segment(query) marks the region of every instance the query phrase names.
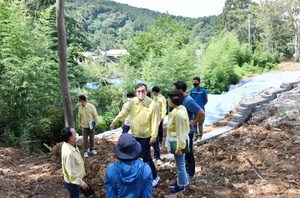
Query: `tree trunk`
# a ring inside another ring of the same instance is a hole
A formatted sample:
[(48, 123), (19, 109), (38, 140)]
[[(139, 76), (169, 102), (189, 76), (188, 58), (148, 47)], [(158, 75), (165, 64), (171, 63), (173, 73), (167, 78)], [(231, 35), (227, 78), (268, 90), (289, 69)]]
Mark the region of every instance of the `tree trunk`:
[(65, 28), (64, 7), (64, 0), (56, 0), (56, 21), (58, 37), (58, 43), (59, 65), (59, 72), (60, 86), (61, 96), (63, 104), (64, 115), (65, 121), (65, 126), (75, 127), (75, 123), (73, 110), (73, 106), (70, 95), (69, 88), (67, 69), (67, 49), (66, 32)]
[(298, 0), (295, 1), (291, 0), (290, 2), (289, 0), (290, 6), (290, 18), (292, 19), (292, 23), (294, 32), (294, 62), (298, 62), (299, 61), (300, 45), (300, 36), (299, 19), (299, 5), (300, 1)]

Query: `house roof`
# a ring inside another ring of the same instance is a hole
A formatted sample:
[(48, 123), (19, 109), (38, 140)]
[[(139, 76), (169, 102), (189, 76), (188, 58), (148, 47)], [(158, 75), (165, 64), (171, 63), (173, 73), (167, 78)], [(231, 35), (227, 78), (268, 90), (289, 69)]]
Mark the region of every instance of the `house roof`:
[(109, 50), (106, 52), (106, 56), (117, 57), (125, 55), (129, 55), (128, 51), (123, 49), (124, 50), (120, 49), (111, 49), (112, 50)]

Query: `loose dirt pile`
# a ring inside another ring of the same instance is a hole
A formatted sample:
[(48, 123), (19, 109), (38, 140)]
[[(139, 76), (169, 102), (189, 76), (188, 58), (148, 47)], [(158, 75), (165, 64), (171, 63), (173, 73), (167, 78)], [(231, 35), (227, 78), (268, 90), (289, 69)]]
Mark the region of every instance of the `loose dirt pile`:
[[(295, 198), (300, 197), (300, 116), (300, 85), (290, 91), (283, 93), (273, 101), (258, 108), (252, 113), (252, 117), (239, 128), (202, 145), (197, 145), (194, 150), (196, 163), (196, 177), (189, 185), (186, 191), (177, 195), (177, 197), (204, 197), (208, 198), (223, 197), (284, 197)], [(0, 197), (45, 197), (49, 198), (68, 197), (68, 192), (62, 187), (63, 178), (61, 169), (60, 154), (61, 143), (54, 146), (52, 151), (46, 154), (42, 153), (29, 154), (19, 149), (7, 147), (0, 141)], [(105, 167), (115, 160), (113, 149), (118, 134), (109, 138), (96, 139), (98, 155), (84, 159), (87, 175), (85, 179), (96, 191), (96, 197), (105, 197), (103, 182)], [(164, 160), (165, 165), (157, 166), (161, 181), (153, 190), (153, 197), (157, 198), (166, 197), (171, 197), (168, 192), (168, 184), (176, 178), (174, 164)], [(82, 139), (77, 143), (82, 152)], [(165, 148), (161, 152), (166, 154)]]

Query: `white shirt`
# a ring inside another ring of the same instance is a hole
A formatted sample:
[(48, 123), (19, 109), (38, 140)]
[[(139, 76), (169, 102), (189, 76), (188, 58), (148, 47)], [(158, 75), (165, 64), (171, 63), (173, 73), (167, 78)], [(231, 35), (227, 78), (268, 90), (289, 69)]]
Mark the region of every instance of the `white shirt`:
[[(125, 118), (124, 123), (124, 125), (130, 126), (130, 115), (129, 115)], [(128, 106), (130, 101), (130, 99), (128, 99), (126, 103), (123, 104), (122, 109), (122, 110)]]

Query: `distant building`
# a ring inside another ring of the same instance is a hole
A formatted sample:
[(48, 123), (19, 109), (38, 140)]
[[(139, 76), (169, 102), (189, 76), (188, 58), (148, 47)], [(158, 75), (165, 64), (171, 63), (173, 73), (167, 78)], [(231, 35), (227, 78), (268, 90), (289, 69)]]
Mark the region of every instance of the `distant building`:
[(117, 58), (121, 56), (128, 55), (129, 55), (128, 51), (127, 50), (117, 49), (110, 49), (112, 50), (108, 50), (106, 53), (107, 58), (108, 57), (112, 57)]
[(112, 50), (108, 50), (106, 53), (106, 55), (107, 59), (112, 61), (115, 62), (117, 61), (117, 59), (125, 55), (129, 55), (129, 52), (127, 50), (123, 49), (124, 50), (120, 49), (110, 49)]
[(102, 50), (100, 54), (97, 54), (93, 52), (85, 51), (87, 52), (82, 52), (82, 55), (87, 59), (89, 59), (93, 61), (94, 62), (100, 62), (104, 60), (104, 58), (102, 54)]
[[(106, 51), (99, 50), (99, 53), (89, 52), (82, 52), (82, 54), (85, 58), (90, 59), (95, 62), (104, 62), (105, 60), (110, 61), (116, 62), (118, 58), (119, 58), (125, 55), (129, 55), (128, 51), (123, 49), (112, 49), (105, 52)], [(106, 60), (105, 58), (106, 55)]]

